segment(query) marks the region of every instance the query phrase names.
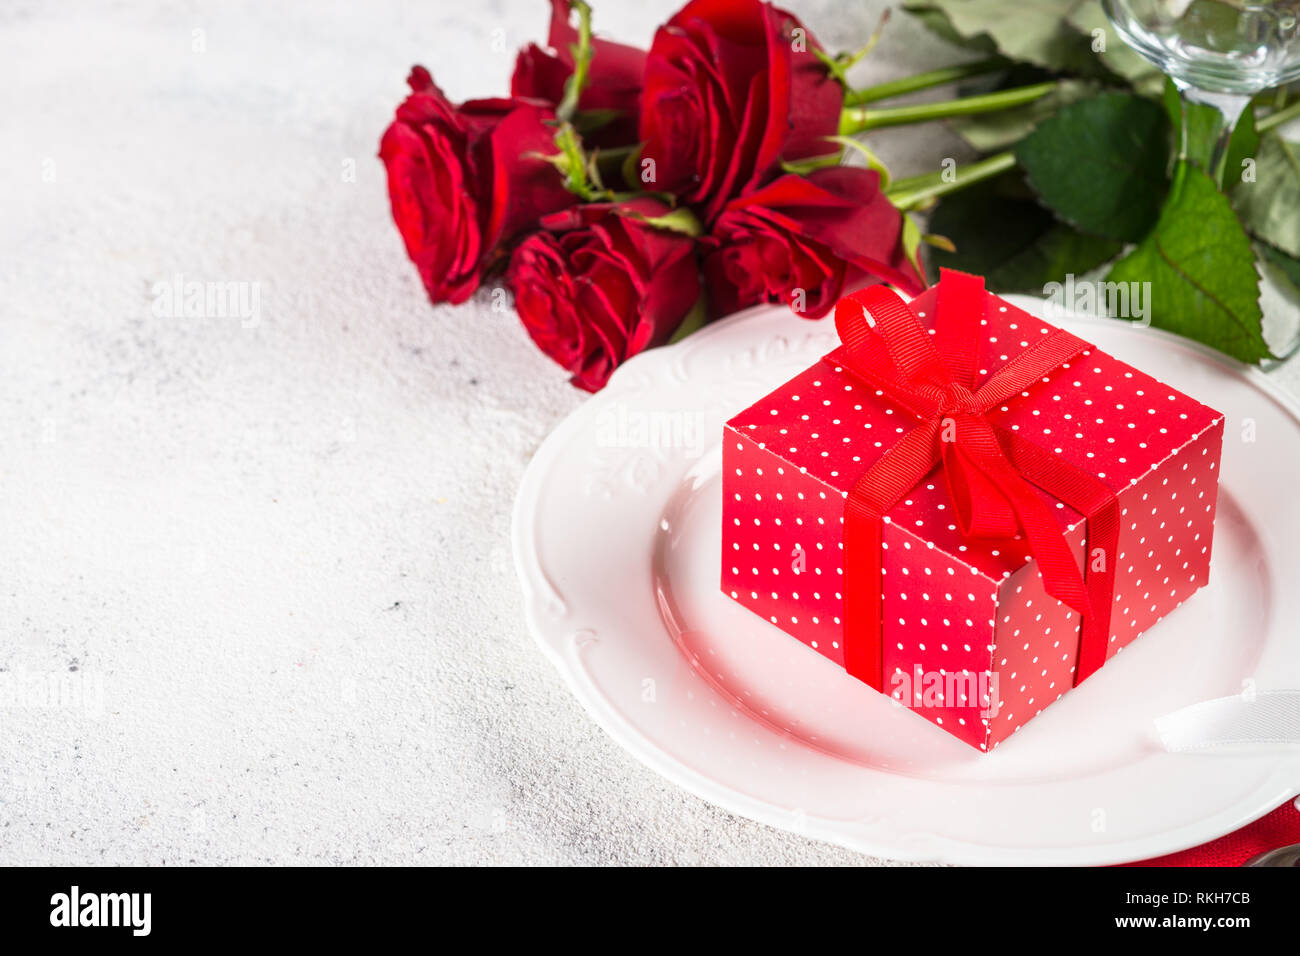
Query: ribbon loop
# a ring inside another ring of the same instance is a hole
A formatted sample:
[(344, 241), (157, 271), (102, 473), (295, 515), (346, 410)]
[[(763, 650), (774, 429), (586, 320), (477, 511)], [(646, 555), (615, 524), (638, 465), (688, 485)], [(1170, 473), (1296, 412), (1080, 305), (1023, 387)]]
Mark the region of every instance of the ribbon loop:
[(986, 323), (987, 294), (981, 278), (945, 269), (941, 271), (933, 335), (925, 328), (916, 312), (892, 291), (878, 285), (848, 295), (836, 305), (835, 323), (844, 347), (836, 355), (849, 372), (916, 416), (919, 423), (860, 476), (847, 496), (845, 507), (845, 669), (878, 689), (882, 687), (881, 576), (882, 525), (888, 512), (937, 465), (941, 463), (961, 534), (969, 539), (1006, 540), (1023, 535), (1039, 566), (1047, 592), (1083, 616), (1076, 683), (1104, 663), (1113, 595), (1113, 552), (1097, 572), (1081, 571), (1055, 515), (1034, 484), (1089, 518), (1090, 545), (1113, 551), (1118, 535), (1118, 499), (1100, 481), (1013, 433), (996, 428), (985, 414), (1043, 379), (1090, 346), (1062, 329), (1047, 333), (978, 385), (974, 382), (981, 325)]

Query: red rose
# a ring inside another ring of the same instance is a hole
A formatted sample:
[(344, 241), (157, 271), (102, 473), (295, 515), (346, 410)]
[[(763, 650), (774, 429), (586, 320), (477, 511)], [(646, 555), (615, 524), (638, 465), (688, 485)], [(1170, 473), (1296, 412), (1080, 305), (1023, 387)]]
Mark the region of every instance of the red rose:
[(729, 198), (750, 191), (779, 169), (779, 162), (835, 152), (837, 147), (823, 138), (837, 134), (843, 105), (843, 90), (813, 53), (820, 46), (794, 16), (757, 0), (693, 0), (657, 32), (647, 60), (641, 121), (642, 157), (656, 162), (655, 183), (647, 188), (671, 191), (701, 208), (707, 223)]
[(873, 281), (887, 281), (914, 295), (925, 287), (904, 254), (900, 241), (902, 214), (879, 190), (879, 174), (862, 168), (831, 167), (805, 176), (785, 175), (754, 192), (732, 200), (722, 210), (708, 236), (700, 241), (705, 254), (703, 267), (710, 298), (710, 315), (724, 315), (763, 301), (785, 301), (808, 318), (818, 318), (830, 310), (844, 293)]
[[(581, 94), (578, 105), (580, 111), (609, 111), (616, 115), (583, 136), (587, 145), (604, 147), (628, 145), (637, 143), (640, 100), (646, 55), (644, 50), (593, 37), (592, 55), (587, 82)], [(541, 99), (555, 106), (563, 97), (565, 84), (574, 69), (572, 47), (578, 42), (578, 30), (570, 24), (568, 0), (552, 0), (552, 16), (547, 44), (550, 52), (532, 43), (519, 52), (511, 84), (512, 96)]]
[(577, 200), (564, 186), (560, 172), (536, 154), (555, 154), (554, 129), (546, 125), (554, 116), (545, 104), (524, 100), (497, 99), (468, 101), (458, 107), (449, 102), (423, 67), (415, 67), (408, 80), (412, 92), (398, 108), (395, 119), (383, 135), (379, 155), (386, 165), (393, 218), (433, 302), (464, 302), (479, 285), (483, 272), (502, 255), (499, 246), (544, 215), (572, 204)]
[(667, 341), (697, 301), (700, 289), (692, 238), (649, 225), (643, 220), (667, 214), (670, 209), (655, 199), (639, 198), (616, 204), (586, 204), (544, 218), (542, 231), (531, 235), (514, 250), (507, 277), (521, 320), (539, 348), (573, 374), (572, 383), (591, 392), (602, 388), (615, 368), (634, 354)]

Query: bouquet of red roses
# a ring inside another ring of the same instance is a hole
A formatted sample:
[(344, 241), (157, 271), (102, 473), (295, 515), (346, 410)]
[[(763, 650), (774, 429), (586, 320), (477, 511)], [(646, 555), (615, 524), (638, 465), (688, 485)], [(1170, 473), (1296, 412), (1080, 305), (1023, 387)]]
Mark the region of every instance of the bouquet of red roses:
[[(1004, 57), (961, 65), (854, 91), (844, 73), (873, 47), (880, 30), (856, 53), (829, 54), (796, 16), (760, 0), (692, 0), (658, 30), (648, 51), (592, 37), (590, 7), (582, 0), (554, 0), (547, 48), (530, 45), (518, 53), (509, 97), (450, 103), (422, 66), (409, 75), (410, 92), (381, 140), (394, 217), (432, 301), (459, 303), (470, 297), (489, 275), (502, 274), (526, 329), (540, 348), (572, 373), (574, 384), (594, 392), (629, 356), (689, 333), (708, 321), (757, 303), (781, 301), (810, 319), (824, 316), (845, 291), (882, 281), (914, 294), (924, 287), (917, 251), (922, 241), (950, 249), (943, 237), (924, 235), (905, 211), (927, 207), (940, 195), (1006, 171), (1005, 157), (894, 182), (873, 154), (849, 135), (868, 129), (1022, 107), (1052, 92), (1052, 83), (1041, 83), (940, 103), (872, 109), (864, 104), (1007, 67)], [(843, 164), (857, 151), (866, 157), (866, 166)]]
[(597, 391), (621, 362), (715, 318), (760, 302), (783, 301), (808, 318), (824, 316), (845, 290), (882, 280), (914, 293), (924, 287), (913, 256), (905, 252), (903, 214), (882, 192), (879, 170), (840, 165), (845, 97), (841, 66), (794, 16), (760, 0), (692, 0), (658, 31), (648, 52), (593, 37), (586, 3), (555, 0), (547, 49), (532, 44), (519, 52), (508, 98), (449, 102), (425, 68), (415, 67), (408, 80), (411, 90), (382, 139), (394, 219), (433, 302), (464, 302), (492, 274), (502, 270), (524, 326), (540, 348), (572, 373), (574, 385)]

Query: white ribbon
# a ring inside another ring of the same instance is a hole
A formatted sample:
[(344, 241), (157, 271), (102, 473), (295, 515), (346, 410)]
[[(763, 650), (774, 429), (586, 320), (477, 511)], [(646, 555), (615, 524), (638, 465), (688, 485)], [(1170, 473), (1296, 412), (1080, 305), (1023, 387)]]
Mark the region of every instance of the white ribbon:
[(1261, 746), (1300, 747), (1300, 689), (1257, 692), (1210, 700), (1186, 707), (1155, 719), (1155, 726), (1167, 752), (1191, 752), (1230, 749), (1241, 746)]

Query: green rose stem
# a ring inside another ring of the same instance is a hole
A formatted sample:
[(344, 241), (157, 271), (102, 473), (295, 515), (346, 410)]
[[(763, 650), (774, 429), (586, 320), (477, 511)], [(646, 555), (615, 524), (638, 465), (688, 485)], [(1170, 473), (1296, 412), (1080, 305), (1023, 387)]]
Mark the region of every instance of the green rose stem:
[(556, 108), (556, 116), (563, 122), (570, 122), (576, 113), (580, 96), (586, 84), (592, 55), (591, 7), (582, 0), (569, 0), (568, 7), (570, 13), (577, 11), (579, 20), (578, 29), (578, 40), (571, 48), (574, 64), (573, 72), (565, 83), (563, 98)]
[(1004, 69), (1008, 61), (998, 57), (935, 70), (857, 90), (846, 91), (844, 106), (858, 106), (915, 92)]
[(857, 107), (846, 108), (841, 114), (840, 135), (851, 135), (877, 128), (923, 122), (995, 111), (1025, 105), (1041, 98), (1056, 89), (1057, 83), (1048, 82), (986, 94), (932, 103), (872, 109)]
[(886, 191), (886, 195), (902, 212), (920, 208), (939, 197), (1001, 174), (1015, 167), (1016, 161), (1013, 151), (1006, 151), (976, 162), (955, 167), (952, 172), (943, 170), (895, 181)]
[[(921, 208), (938, 198), (1013, 169), (1017, 163), (1013, 151), (1005, 151), (976, 162), (956, 167), (946, 178), (943, 170), (894, 181), (885, 192), (888, 197), (902, 212)], [(1264, 133), (1300, 116), (1300, 100), (1288, 106), (1256, 121), (1257, 131)]]
[(1285, 108), (1274, 112), (1256, 121), (1256, 128), (1258, 132), (1263, 133), (1273, 129), (1300, 115), (1300, 99)]

